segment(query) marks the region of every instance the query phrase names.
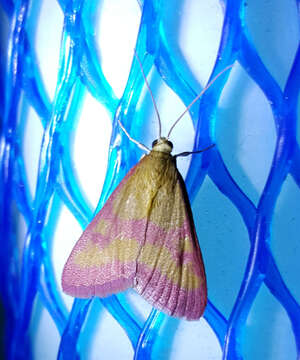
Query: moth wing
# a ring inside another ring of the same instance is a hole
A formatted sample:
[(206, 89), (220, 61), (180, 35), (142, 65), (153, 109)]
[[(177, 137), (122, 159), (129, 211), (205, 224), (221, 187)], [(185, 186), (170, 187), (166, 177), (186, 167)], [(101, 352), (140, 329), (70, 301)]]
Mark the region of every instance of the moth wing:
[(136, 271), (136, 261), (139, 250), (139, 245), (138, 241), (134, 236), (132, 227), (128, 226), (128, 221), (121, 218), (120, 211), (128, 212), (128, 207), (132, 207), (131, 203), (126, 201), (127, 194), (134, 192), (135, 186), (134, 175), (139, 165), (139, 162), (125, 177), (106, 202), (102, 208), (87, 227), (75, 245), (64, 267), (62, 277), (62, 287), (64, 292), (72, 296), (82, 298), (88, 298), (94, 296), (104, 297), (124, 290), (133, 286), (134, 279)]
[(175, 317), (184, 317), (190, 320), (199, 319), (203, 313), (207, 302), (207, 289), (204, 265), (196, 234), (191, 210), (183, 179), (177, 170), (174, 172), (175, 182), (167, 179), (156, 195), (153, 201), (148, 221), (147, 233), (145, 242), (138, 257), (135, 289), (149, 302), (155, 307)]
[(191, 211), (184, 183), (170, 155), (164, 158), (161, 154), (154, 153), (146, 156), (128, 173), (84, 232), (76, 244), (63, 270), (62, 285), (65, 292), (76, 297), (106, 296), (133, 287), (155, 307), (171, 315), (190, 319), (198, 319), (203, 312), (206, 304), (206, 278), (201, 254), (196, 235)]

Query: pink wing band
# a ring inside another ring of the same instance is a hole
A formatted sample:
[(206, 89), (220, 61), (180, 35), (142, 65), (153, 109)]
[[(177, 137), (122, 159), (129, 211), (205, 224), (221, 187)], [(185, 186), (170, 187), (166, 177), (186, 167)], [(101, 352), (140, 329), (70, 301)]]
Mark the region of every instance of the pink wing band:
[(66, 279), (63, 283), (63, 288), (64, 292), (78, 298), (89, 298), (95, 296), (104, 297), (109, 296), (115, 293), (126, 290), (130, 287), (133, 287), (133, 277), (130, 279), (126, 278), (114, 280), (112, 280), (102, 285), (97, 284), (93, 285), (79, 285), (81, 286), (74, 285), (70, 285)]
[(205, 286), (194, 290), (185, 290), (171, 281), (165, 276), (160, 273), (159, 269), (153, 270), (144, 265), (139, 265), (138, 268), (139, 269), (137, 281), (137, 285), (134, 286), (135, 290), (143, 296), (150, 304), (172, 316), (179, 317), (185, 317), (189, 320), (194, 320), (199, 319), (205, 309), (206, 303), (205, 296), (203, 296), (206, 292)]
[[(177, 243), (176, 239), (181, 238), (183, 233), (192, 237), (191, 233), (187, 230), (188, 224), (186, 223), (183, 224), (182, 228), (173, 230), (166, 232), (158, 227), (157, 225), (150, 223), (143, 219), (144, 220), (118, 220), (122, 229), (122, 236), (124, 239), (124, 247), (126, 247), (126, 241), (129, 239), (136, 240), (140, 247), (147, 244), (166, 249), (174, 261), (179, 261), (179, 256), (178, 249), (173, 245)], [(101, 251), (110, 244), (113, 239), (119, 237), (118, 228), (113, 228), (113, 231), (106, 236), (100, 234), (94, 231), (98, 221), (93, 221), (88, 227), (76, 244), (67, 262), (63, 276), (63, 282), (67, 284), (67, 279), (65, 279), (67, 268), (73, 277), (80, 277), (85, 282), (90, 281), (89, 274), (83, 274), (86, 270), (77, 266), (72, 260), (77, 253), (81, 252), (92, 242), (96, 245), (99, 252), (99, 256), (101, 256)], [(202, 275), (199, 269), (197, 259), (195, 256), (196, 250), (192, 249), (194, 251), (184, 253), (184, 257), (180, 259), (181, 264), (188, 263), (192, 263), (195, 272), (200, 276)], [(101, 270), (102, 277), (105, 277), (105, 274), (110, 270), (101, 265), (101, 269), (96, 268), (99, 272)], [(107, 219), (102, 212), (101, 220), (113, 221), (111, 219)], [(147, 239), (145, 240), (144, 235), (147, 231)], [(89, 267), (88, 263), (83, 267), (87, 268)]]

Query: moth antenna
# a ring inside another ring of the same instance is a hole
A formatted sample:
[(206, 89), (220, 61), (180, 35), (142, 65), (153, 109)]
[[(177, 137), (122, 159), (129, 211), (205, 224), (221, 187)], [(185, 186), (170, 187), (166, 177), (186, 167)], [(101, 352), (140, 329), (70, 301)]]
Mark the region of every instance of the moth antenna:
[(182, 156), (182, 157), (197, 153), (201, 153), (206, 151), (214, 147), (215, 145), (216, 144), (211, 144), (211, 145), (203, 149), (195, 151), (189, 152), (184, 152), (177, 154), (172, 157), (176, 158)]
[(141, 149), (147, 152), (150, 152), (151, 151), (148, 147), (143, 144), (132, 138), (125, 128), (121, 122), (119, 118), (118, 117), (118, 122), (121, 128), (124, 132), (130, 141), (134, 143)]
[(185, 110), (174, 123), (171, 128), (167, 136), (167, 139), (169, 139), (170, 135), (174, 128), (181, 119), (189, 110), (192, 106), (208, 89), (222, 74), (234, 66), (232, 64), (226, 67), (220, 72), (208, 83), (206, 87), (203, 88), (203, 89), (195, 98), (187, 107)]
[(161, 138), (161, 121), (159, 113), (156, 102), (155, 101), (153, 94), (150, 87), (145, 74), (143, 68), (141, 61), (135, 49), (134, 51), (135, 57), (137, 58), (139, 66), (141, 70), (141, 72), (147, 87), (151, 97), (153, 105), (154, 106), (158, 121), (159, 135), (158, 139), (159, 138)]

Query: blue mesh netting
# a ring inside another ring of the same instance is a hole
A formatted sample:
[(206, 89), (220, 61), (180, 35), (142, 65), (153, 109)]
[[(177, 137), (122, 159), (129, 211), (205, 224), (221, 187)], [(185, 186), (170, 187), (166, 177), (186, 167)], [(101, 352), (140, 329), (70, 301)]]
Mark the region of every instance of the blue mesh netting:
[[(8, 359), (29, 359), (32, 347), (28, 331), (35, 299), (38, 294), (53, 320), (61, 336), (57, 359), (76, 359), (80, 357), (80, 333), (92, 302), (99, 300), (75, 300), (70, 315), (65, 307), (55, 281), (50, 253), (53, 222), (50, 217), (58, 210), (53, 197), (57, 194), (84, 229), (93, 215), (73, 169), (70, 139), (83, 90), (90, 92), (106, 108), (112, 119), (112, 128), (107, 173), (96, 212), (100, 209), (112, 191), (131, 167), (138, 161), (141, 153), (126, 137), (117, 124), (118, 117), (135, 139), (141, 139), (145, 125), (142, 114), (136, 114), (138, 102), (145, 84), (137, 62), (134, 57), (123, 95), (119, 100), (104, 75), (91, 34), (93, 25), (88, 21), (95, 2), (58, 0), (64, 15), (64, 23), (60, 54), (60, 61), (55, 95), (52, 103), (48, 97), (38, 65), (35, 52), (28, 35), (30, 2), (25, 0), (2, 0), (1, 5), (9, 20), (5, 71), (2, 57), (1, 106), (1, 229), (2, 238), (1, 261), (1, 300), (5, 310), (5, 345)], [(228, 316), (222, 313), (213, 302), (209, 301), (204, 317), (215, 334), (222, 348), (223, 358), (232, 360), (246, 358), (245, 349), (242, 345), (245, 323), (259, 291), (263, 283), (286, 312), (291, 323), (298, 359), (300, 359), (300, 306), (291, 292), (274, 258), (271, 247), (271, 229), (275, 205), (282, 191), (282, 185), (289, 174), (300, 187), (300, 152), (296, 137), (297, 107), (300, 82), (300, 54), (297, 50), (283, 91), (262, 61), (257, 50), (253, 45), (244, 22), (246, 3), (240, 0), (228, 0), (221, 4), (224, 8), (224, 21), (217, 57), (210, 78), (214, 77), (227, 65), (238, 62), (259, 87), (270, 104), (276, 129), (276, 146), (265, 186), (256, 206), (243, 192), (226, 166), (219, 146), (201, 156), (193, 155), (187, 172), (186, 182), (191, 201), (195, 202), (204, 180), (208, 177), (236, 208), (243, 220), (248, 232), (250, 248), (242, 282), (235, 296), (235, 302)], [(179, 97), (186, 106), (197, 95), (184, 76), (178, 57), (170, 48), (164, 26), (166, 16), (162, 0), (140, 0), (141, 16), (135, 49), (142, 60), (145, 73), (149, 73), (154, 65), (161, 78)], [(145, 322), (141, 325), (116, 295), (100, 301), (126, 332), (134, 350), (134, 359), (150, 359), (165, 315), (153, 309)], [(21, 150), (23, 126), (20, 103), (23, 96), (40, 117), (44, 130), (41, 147), (36, 189), (32, 200), (29, 190), (23, 155)], [(210, 88), (190, 113), (195, 131), (194, 149), (200, 149), (216, 141), (217, 107), (230, 70)], [(28, 229), (21, 257), (18, 249), (16, 222), (18, 213), (22, 214)]]

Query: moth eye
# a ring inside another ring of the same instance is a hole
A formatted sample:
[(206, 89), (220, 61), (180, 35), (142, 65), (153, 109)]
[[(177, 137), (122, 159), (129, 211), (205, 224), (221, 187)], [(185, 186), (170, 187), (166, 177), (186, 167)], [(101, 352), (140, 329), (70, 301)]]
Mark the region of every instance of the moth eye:
[(158, 142), (158, 138), (156, 141), (155, 139), (152, 143), (152, 149)]
[(164, 144), (168, 145), (171, 149), (172, 151), (173, 147), (173, 146), (172, 142), (171, 142), (165, 138), (163, 137), (158, 139), (157, 139), (153, 141), (152, 146), (152, 148), (157, 145), (160, 144)]

